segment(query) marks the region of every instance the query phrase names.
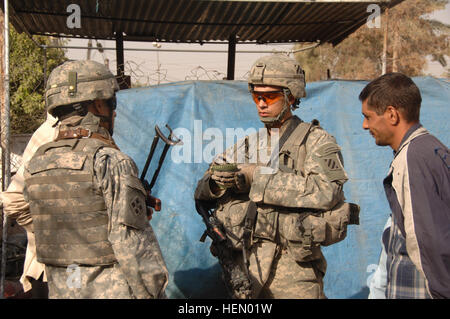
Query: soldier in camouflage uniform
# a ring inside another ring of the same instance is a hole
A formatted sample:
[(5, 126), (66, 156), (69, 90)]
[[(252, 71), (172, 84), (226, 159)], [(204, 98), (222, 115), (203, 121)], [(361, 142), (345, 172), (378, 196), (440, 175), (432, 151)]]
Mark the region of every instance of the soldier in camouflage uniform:
[(118, 89), (117, 81), (112, 73), (102, 64), (92, 61), (70, 61), (54, 69), (49, 77), (46, 92), (47, 111), (60, 121), (59, 131), (55, 140), (40, 147), (25, 167), (25, 184), (24, 195), (30, 206), (36, 240), (37, 258), (46, 268), (50, 298), (163, 298), (168, 280), (168, 273), (156, 238), (147, 218), (146, 192), (137, 176), (138, 170), (133, 160), (119, 150), (112, 139), (116, 102), (115, 93)]
[[(356, 221), (358, 206), (344, 202), (343, 185), (348, 179), (343, 167), (340, 149), (334, 138), (318, 125), (317, 121), (306, 123), (291, 113), (297, 106), (300, 98), (306, 96), (304, 74), (297, 62), (283, 55), (271, 55), (257, 60), (251, 68), (248, 85), (257, 107), (258, 114), (266, 129), (257, 136), (249, 135), (214, 159), (212, 164), (198, 184), (195, 194), (195, 199), (215, 202), (216, 207), (214, 215), (221, 223), (231, 246), (235, 249), (234, 260), (244, 268), (248, 267), (251, 284), (251, 298), (324, 298), (323, 279), (326, 269), (326, 261), (319, 246), (333, 244), (345, 238), (347, 225)], [(261, 160), (261, 154), (269, 155), (273, 152), (277, 165), (274, 170), (273, 161)], [(276, 134), (278, 128), (279, 144), (272, 144), (269, 136)], [(215, 247), (210, 247), (213, 254)], [(235, 293), (234, 297), (242, 297)]]

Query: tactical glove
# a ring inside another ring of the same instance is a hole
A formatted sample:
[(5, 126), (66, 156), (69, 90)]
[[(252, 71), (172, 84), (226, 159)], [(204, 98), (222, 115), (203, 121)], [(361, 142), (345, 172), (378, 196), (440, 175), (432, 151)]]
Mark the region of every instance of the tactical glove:
[(238, 169), (236, 165), (237, 164), (216, 164), (211, 166), (210, 170), (211, 176), (211, 178), (219, 187), (220, 188), (224, 189), (229, 188), (235, 186), (235, 176)]
[(211, 179), (221, 188), (229, 188), (235, 185), (235, 176), (236, 172), (230, 172), (214, 171), (213, 173), (212, 171)]
[(254, 172), (257, 166), (256, 164), (240, 164), (242, 165), (238, 165), (239, 170), (236, 174), (236, 187), (238, 191), (244, 193), (249, 191), (252, 183), (253, 177)]

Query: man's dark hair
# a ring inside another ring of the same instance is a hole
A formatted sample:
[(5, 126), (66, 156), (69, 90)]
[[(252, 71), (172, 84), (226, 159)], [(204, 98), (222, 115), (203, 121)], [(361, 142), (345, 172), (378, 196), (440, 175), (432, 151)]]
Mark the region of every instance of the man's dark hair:
[(363, 102), (367, 100), (367, 105), (375, 110), (375, 112), (379, 115), (383, 114), (389, 105), (390, 105), (401, 111), (407, 122), (415, 122), (419, 121), (420, 113), (420, 109), (422, 98), (419, 90), (410, 77), (400, 73), (388, 73), (370, 82), (361, 92), (359, 96), (360, 101)]

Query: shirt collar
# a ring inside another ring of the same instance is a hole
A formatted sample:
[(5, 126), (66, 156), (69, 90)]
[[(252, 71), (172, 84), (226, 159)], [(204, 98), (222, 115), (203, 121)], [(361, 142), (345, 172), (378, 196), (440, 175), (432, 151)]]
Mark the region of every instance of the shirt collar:
[(402, 149), (403, 145), (411, 135), (413, 132), (422, 127), (421, 123), (419, 122), (418, 122), (408, 129), (408, 130), (402, 139), (402, 140), (399, 147), (397, 151), (394, 150), (393, 152), (394, 156)]

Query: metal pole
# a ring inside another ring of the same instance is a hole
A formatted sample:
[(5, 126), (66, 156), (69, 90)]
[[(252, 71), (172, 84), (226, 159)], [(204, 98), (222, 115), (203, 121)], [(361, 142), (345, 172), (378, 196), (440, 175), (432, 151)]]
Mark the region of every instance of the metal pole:
[(5, 22), (4, 31), (4, 57), (5, 61), (4, 68), (5, 66), (4, 79), (5, 101), (5, 106), (4, 110), (5, 114), (5, 145), (5, 178), (5, 189), (7, 188), (10, 182), (10, 144), (9, 146), (10, 138), (10, 102), (9, 63), (9, 19), (8, 0), (4, 0), (5, 11), (5, 15), (4, 24)]
[(386, 74), (387, 70), (387, 52), (388, 32), (388, 26), (389, 12), (389, 8), (386, 8), (385, 13), (384, 20), (385, 26), (384, 24), (383, 39), (383, 43), (382, 62), (382, 75)]
[(117, 72), (117, 76), (121, 78), (121, 80), (123, 80), (124, 72), (124, 51), (123, 38), (123, 34), (121, 31), (117, 31), (119, 32), (116, 32), (116, 56), (117, 66), (116, 64)]
[(233, 33), (229, 38), (228, 53), (228, 57), (227, 76), (227, 80), (234, 80), (235, 71), (235, 67), (236, 47), (236, 37)]
[[(4, 111), (5, 123), (4, 132), (2, 132), (2, 139), (4, 142), (4, 161), (2, 165), (5, 169), (3, 187), (2, 191), (6, 190), (10, 182), (10, 140), (10, 108), (9, 85), (9, 5), (8, 0), (4, 0), (4, 65), (5, 69), (4, 76), (4, 90), (5, 102)], [(0, 278), (0, 298), (4, 299), (4, 284), (6, 269), (6, 246), (7, 238), (8, 218), (6, 214), (4, 214), (2, 209), (3, 219), (2, 244), (1, 273)]]
[(157, 83), (159, 86), (160, 82), (160, 70), (159, 55), (159, 51), (156, 52), (157, 58), (157, 69), (158, 79), (158, 83)]
[(92, 39), (89, 39), (88, 42), (87, 56), (87, 60), (90, 60), (91, 59), (92, 43)]
[[(159, 54), (159, 50), (157, 50), (156, 53), (157, 66), (158, 82), (158, 86), (160, 83), (160, 69)], [(158, 42), (153, 42), (153, 46), (157, 48), (157, 49), (161, 48), (161, 44), (157, 43)]]
[(44, 45), (42, 46), (43, 50), (43, 66), (44, 84), (44, 92), (46, 87), (47, 81), (47, 49), (46, 45)]

